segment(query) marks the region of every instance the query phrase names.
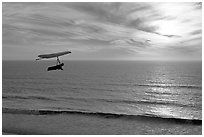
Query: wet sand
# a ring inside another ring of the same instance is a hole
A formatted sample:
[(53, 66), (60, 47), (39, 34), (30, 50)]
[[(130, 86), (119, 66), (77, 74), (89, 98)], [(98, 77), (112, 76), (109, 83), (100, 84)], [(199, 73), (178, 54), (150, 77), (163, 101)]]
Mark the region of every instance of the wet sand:
[(94, 116), (77, 114), (68, 114), (46, 115), (38, 115), (18, 114), (2, 113), (2, 128), (3, 134), (9, 134), (32, 135), (44, 135), (44, 134), (48, 135), (52, 134), (59, 135), (153, 135), (151, 134), (158, 135), (165, 135), (169, 134), (178, 135), (183, 135), (187, 134), (192, 135), (202, 135), (202, 124), (196, 125), (188, 123), (182, 123), (173, 121), (169, 121), (164, 119), (150, 118), (140, 117), (132, 119), (120, 118), (116, 118), (110, 117), (106, 118), (98, 116)]

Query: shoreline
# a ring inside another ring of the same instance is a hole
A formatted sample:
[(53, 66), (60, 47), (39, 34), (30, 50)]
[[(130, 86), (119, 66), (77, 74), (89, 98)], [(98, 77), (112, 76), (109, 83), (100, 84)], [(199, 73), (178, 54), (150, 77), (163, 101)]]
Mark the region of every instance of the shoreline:
[(8, 134), (31, 135), (88, 135), (170, 135), (168, 134), (175, 135), (202, 135), (202, 125), (195, 125), (187, 123), (183, 123), (168, 121), (163, 119), (145, 118), (140, 117), (132, 119), (117, 118), (109, 117), (105, 118), (100, 116), (94, 116), (78, 114), (66, 114), (44, 115), (36, 115), (20, 114), (2, 113), (2, 134)]
[(2, 112), (5, 113), (16, 114), (39, 115), (52, 115), (65, 114), (63, 115), (70, 114), (83, 115), (99, 117), (106, 118), (117, 118), (130, 119), (134, 120), (135, 119), (140, 119), (161, 120), (169, 122), (177, 123), (182, 124), (203, 125), (202, 124), (202, 120), (200, 119), (187, 119), (171, 117), (162, 117), (154, 115), (149, 114), (143, 115), (136, 115), (120, 114), (114, 113), (96, 112), (81, 111), (77, 111), (59, 110), (28, 110), (20, 109), (6, 108), (2, 108)]

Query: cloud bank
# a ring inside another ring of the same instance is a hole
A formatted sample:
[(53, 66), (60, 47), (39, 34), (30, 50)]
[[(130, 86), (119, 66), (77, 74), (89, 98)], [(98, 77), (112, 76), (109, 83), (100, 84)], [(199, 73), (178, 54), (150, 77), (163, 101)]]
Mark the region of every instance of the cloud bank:
[(149, 60), (156, 59), (201, 60), (202, 52), (202, 22), (201, 17), (202, 11), (202, 7), (200, 3), (115, 3), (63, 3), (3, 3), (2, 20), (2, 27), (3, 59), (33, 59), (39, 54), (67, 50), (72, 50), (73, 54), (65, 59), (112, 59)]

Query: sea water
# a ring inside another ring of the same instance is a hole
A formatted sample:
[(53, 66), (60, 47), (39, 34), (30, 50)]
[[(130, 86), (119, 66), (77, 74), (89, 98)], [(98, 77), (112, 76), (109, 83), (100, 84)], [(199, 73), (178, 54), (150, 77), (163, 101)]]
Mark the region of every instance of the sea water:
[(57, 63), (54, 61), (2, 61), (2, 104), (3, 110), (15, 111), (19, 111), (23, 113), (35, 113), (40, 112), (45, 113), (70, 113), (72, 112), (90, 114), (106, 114), (130, 116), (140, 116), (183, 119), (190, 120), (202, 120), (202, 62), (184, 62), (178, 61), (174, 62), (170, 61), (165, 62), (163, 61), (63, 61), (65, 65), (63, 71), (46, 71), (47, 67)]

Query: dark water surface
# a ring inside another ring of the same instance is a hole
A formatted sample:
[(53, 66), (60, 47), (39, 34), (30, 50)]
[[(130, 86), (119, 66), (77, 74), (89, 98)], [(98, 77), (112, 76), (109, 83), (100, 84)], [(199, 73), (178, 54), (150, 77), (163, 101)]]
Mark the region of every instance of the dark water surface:
[(55, 113), (77, 113), (105, 115), (122, 116), (139, 116), (155, 117), (173, 119), (198, 120), (202, 120), (202, 62), (165, 62), (153, 61), (154, 62), (143, 61), (64, 61), (65, 65), (63, 71), (56, 71), (46, 72), (47, 66), (55, 65), (55, 61), (3, 61), (2, 80), (2, 84), (3, 111), (9, 111), (12, 113), (29, 113), (38, 114), (42, 113), (46, 114)]

